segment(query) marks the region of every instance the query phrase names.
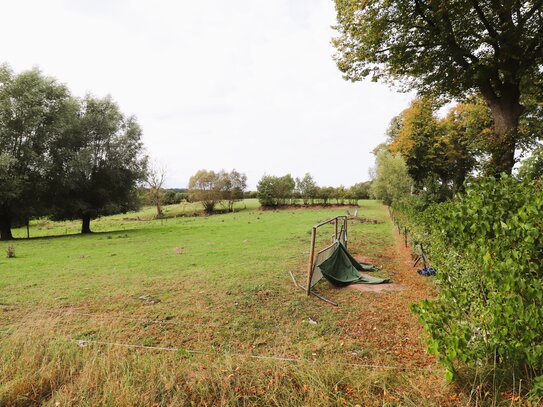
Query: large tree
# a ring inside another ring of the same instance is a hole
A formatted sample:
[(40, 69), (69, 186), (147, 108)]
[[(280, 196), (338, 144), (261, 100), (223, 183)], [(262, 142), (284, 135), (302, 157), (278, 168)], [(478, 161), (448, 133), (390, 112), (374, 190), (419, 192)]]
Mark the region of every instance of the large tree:
[(46, 176), (52, 165), (51, 145), (62, 136), (66, 129), (66, 125), (73, 110), (74, 104), (66, 87), (58, 83), (54, 79), (44, 76), (39, 70), (35, 69), (16, 75), (6, 66), (0, 66), (0, 240), (12, 239), (11, 229), (15, 224), (23, 222), (31, 216), (42, 215), (44, 208), (44, 190), (47, 185)]
[(406, 89), (415, 89), (421, 93), (461, 98), (479, 91), (490, 108), (494, 125), (491, 143), (491, 160), (495, 173), (510, 173), (515, 162), (515, 150), (519, 142), (519, 120), (525, 109), (523, 101), (542, 92), (541, 74), (543, 66), (543, 1), (447, 0), (336, 0), (339, 37), (333, 39), (337, 50), (336, 59), (338, 66), (348, 79), (356, 81), (369, 76), (376, 80), (401, 81)]
[(407, 165), (409, 174), (413, 179), (417, 188), (422, 190), (430, 177), (446, 183), (447, 173), (447, 164), (444, 160), (445, 145), (443, 135), (437, 118), (434, 113), (435, 106), (432, 100), (427, 98), (413, 100), (409, 107), (401, 113), (401, 125), (395, 137), (391, 135), (398, 124), (398, 119), (393, 119), (388, 132), (392, 137), (389, 148), (392, 153), (401, 153)]
[(317, 185), (310, 173), (306, 173), (303, 178), (296, 178), (295, 181), (296, 185), (296, 189), (300, 196), (303, 200), (304, 205), (307, 205), (310, 201), (313, 201), (316, 196), (317, 190)]
[(71, 131), (52, 148), (55, 165), (50, 174), (50, 189), (52, 205), (51, 211), (55, 219), (82, 219), (82, 233), (91, 233), (90, 224), (91, 220), (99, 216), (123, 212), (137, 208), (139, 201), (137, 194), (137, 187), (145, 178), (148, 158), (143, 154), (142, 131), (134, 117), (124, 117), (116, 103), (109, 96), (101, 99), (88, 96), (80, 101), (79, 112)]
[(481, 158), (487, 151), (486, 135), (492, 133), (490, 115), (486, 106), (477, 99), (473, 99), (470, 103), (460, 103), (450, 109), (445, 117), (439, 118), (436, 114), (439, 105), (429, 98), (420, 98), (411, 102), (410, 106), (399, 115), (393, 118), (387, 132), (389, 136), (388, 147), (391, 152), (401, 154), (407, 165), (408, 171), (419, 191), (424, 191), (427, 196), (439, 201), (449, 198), (455, 193), (462, 190), (465, 179), (478, 167), (477, 162), (483, 162), (483, 167), (488, 167)]

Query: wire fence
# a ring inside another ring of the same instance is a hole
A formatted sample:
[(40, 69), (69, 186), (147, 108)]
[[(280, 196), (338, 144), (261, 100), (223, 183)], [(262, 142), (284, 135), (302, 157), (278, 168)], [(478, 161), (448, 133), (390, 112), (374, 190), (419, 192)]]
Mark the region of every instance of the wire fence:
[[(317, 358), (313, 359), (299, 358), (270, 355), (258, 355), (246, 353), (230, 352), (212, 352), (200, 350), (193, 350), (184, 348), (172, 347), (149, 346), (145, 345), (131, 344), (83, 339), (78, 340), (69, 338), (60, 338), (67, 341), (76, 343), (79, 347), (86, 347), (92, 345), (97, 345), (115, 347), (120, 347), (134, 349), (139, 349), (151, 351), (156, 351), (177, 352), (185, 354), (195, 354), (219, 357), (237, 357), (253, 359), (300, 363), (322, 363), (322, 360)], [(434, 366), (419, 367), (415, 366), (387, 365), (375, 364), (365, 364), (342, 361), (335, 361), (332, 363), (327, 363), (328, 365), (332, 364), (346, 366), (359, 367), (371, 369), (414, 371), (430, 371), (434, 369)]]

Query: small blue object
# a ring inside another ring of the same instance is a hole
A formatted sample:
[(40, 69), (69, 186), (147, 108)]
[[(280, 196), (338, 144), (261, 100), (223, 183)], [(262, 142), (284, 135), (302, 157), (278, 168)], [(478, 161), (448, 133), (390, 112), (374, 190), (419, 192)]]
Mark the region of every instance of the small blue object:
[(417, 270), (417, 273), (423, 276), (433, 276), (436, 274), (436, 270), (432, 267), (425, 267)]

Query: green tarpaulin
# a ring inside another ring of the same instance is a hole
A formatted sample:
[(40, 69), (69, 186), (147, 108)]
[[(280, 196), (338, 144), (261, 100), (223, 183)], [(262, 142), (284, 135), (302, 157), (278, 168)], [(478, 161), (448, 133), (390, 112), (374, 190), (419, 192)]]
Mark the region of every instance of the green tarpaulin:
[(379, 284), (388, 282), (390, 280), (386, 279), (364, 276), (360, 275), (360, 271), (372, 271), (376, 270), (373, 266), (363, 265), (356, 261), (347, 250), (340, 242), (336, 242), (333, 252), (329, 257), (317, 266), (323, 276), (336, 286), (343, 286), (355, 283), (372, 284)]

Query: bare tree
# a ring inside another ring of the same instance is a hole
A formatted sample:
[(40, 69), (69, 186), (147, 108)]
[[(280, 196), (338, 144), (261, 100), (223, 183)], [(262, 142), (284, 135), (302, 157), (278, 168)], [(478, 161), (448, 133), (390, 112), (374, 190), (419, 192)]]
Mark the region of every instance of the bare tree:
[(151, 205), (155, 206), (157, 211), (156, 218), (160, 218), (164, 216), (162, 208), (164, 197), (164, 193), (163, 186), (166, 179), (167, 173), (166, 167), (162, 166), (155, 165), (149, 169), (146, 181), (146, 183), (149, 189), (148, 194), (148, 200)]

